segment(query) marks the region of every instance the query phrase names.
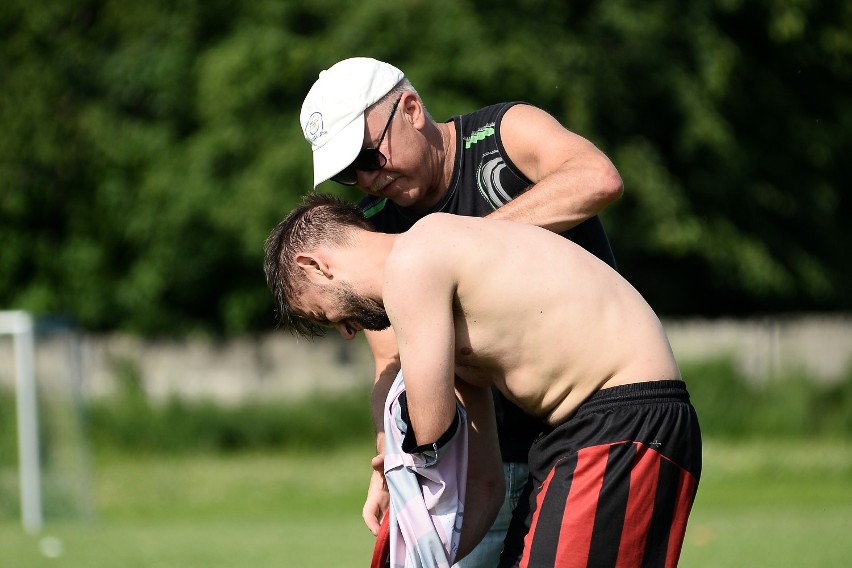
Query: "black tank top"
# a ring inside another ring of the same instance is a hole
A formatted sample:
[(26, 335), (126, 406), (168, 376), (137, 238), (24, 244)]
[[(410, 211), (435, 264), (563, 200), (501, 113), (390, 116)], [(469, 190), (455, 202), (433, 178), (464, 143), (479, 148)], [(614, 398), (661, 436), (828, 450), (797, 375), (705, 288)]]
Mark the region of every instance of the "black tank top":
[[(500, 134), (500, 123), (506, 111), (514, 105), (523, 103), (514, 102), (494, 105), (452, 119), (456, 128), (456, 157), (452, 181), (444, 198), (431, 210), (420, 214), (401, 207), (386, 198), (367, 196), (359, 203), (359, 207), (379, 231), (387, 233), (400, 233), (406, 231), (418, 220), (429, 213), (442, 212), (468, 216), (483, 217), (524, 192), (532, 183), (514, 165), (504, 150)], [(498, 434), (503, 462), (526, 462), (529, 448), (543, 426), (539, 420), (525, 413), (493, 388)], [(615, 267), (615, 259), (600, 219), (595, 216), (561, 234)]]

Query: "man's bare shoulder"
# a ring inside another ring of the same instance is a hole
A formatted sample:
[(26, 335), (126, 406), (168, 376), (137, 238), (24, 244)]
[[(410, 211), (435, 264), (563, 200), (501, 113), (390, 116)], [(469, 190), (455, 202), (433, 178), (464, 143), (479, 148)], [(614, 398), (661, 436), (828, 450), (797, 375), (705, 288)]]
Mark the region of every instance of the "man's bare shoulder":
[(445, 213), (432, 213), (417, 221), (410, 229), (400, 236), (394, 250), (418, 249), (424, 247), (428, 249), (434, 249), (443, 245), (450, 246), (460, 233), (469, 230), (471, 218)]
[(397, 240), (394, 250), (402, 253), (411, 251), (418, 256), (435, 257), (445, 263), (453, 259), (464, 259), (471, 260), (471, 253), (474, 257), (487, 256), (489, 252), (502, 254), (504, 246), (511, 241), (522, 241), (531, 246), (539, 246), (545, 243), (539, 241), (553, 238), (553, 233), (531, 225), (504, 220), (464, 216), (445, 213), (433, 213), (422, 218)]
[(438, 223), (433, 220), (434, 215), (430, 215), (418, 221), (410, 228), (399, 236), (394, 244), (391, 254), (391, 258), (417, 251), (417, 254), (421, 254), (420, 249), (432, 238), (441, 232), (437, 230)]
[(465, 228), (465, 218), (445, 213), (433, 213), (421, 219), (407, 231), (399, 236), (388, 258), (386, 266), (386, 274), (390, 273), (399, 279), (409, 279), (435, 273), (439, 266), (446, 267), (454, 256), (454, 250), (463, 245)]
[(383, 297), (384, 305), (394, 325), (400, 325), (407, 317), (422, 317), (422, 310), (428, 310), (427, 306), (441, 298), (448, 298), (456, 284), (461, 264), (451, 246), (453, 239), (448, 228), (455, 225), (452, 219), (447, 220), (430, 218), (421, 220), (405, 233), (398, 237), (385, 262), (383, 289)]
[(445, 230), (448, 228), (462, 227), (471, 223), (469, 221), (479, 219), (447, 213), (437, 212), (426, 215), (415, 223), (408, 232), (437, 231)]

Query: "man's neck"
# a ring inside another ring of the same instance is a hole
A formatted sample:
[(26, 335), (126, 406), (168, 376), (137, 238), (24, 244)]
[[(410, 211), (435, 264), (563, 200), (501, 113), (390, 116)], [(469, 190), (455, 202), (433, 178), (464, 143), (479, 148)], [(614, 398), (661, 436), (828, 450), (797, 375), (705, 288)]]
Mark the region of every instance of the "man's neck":
[(452, 121), (438, 125), (441, 132), (444, 162), (443, 166), (444, 174), (442, 186), (443, 189), (441, 198), (446, 194), (452, 180), (455, 168), (456, 144), (456, 132), (455, 121)]
[(368, 294), (372, 297), (381, 298), (381, 291), (384, 280), (384, 269), (387, 258), (400, 235), (369, 231), (359, 231), (356, 242), (352, 246), (354, 250), (363, 251), (363, 255), (359, 253), (357, 261), (359, 273), (364, 275), (367, 281)]
[(409, 209), (422, 214), (433, 209), (439, 203), (443, 200), (447, 193), (455, 171), (456, 143), (456, 129), (454, 121), (444, 123), (433, 123), (433, 131), (431, 135), (433, 150), (433, 176), (429, 189), (422, 200)]

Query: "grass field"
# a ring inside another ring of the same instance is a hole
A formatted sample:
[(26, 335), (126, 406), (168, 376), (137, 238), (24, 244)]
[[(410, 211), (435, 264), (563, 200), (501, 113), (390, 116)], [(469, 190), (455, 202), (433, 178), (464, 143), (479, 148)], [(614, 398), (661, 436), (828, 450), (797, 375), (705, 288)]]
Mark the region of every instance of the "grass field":
[[(364, 445), (322, 454), (237, 455), (229, 457), (195, 456), (168, 458), (115, 456), (96, 460), (93, 487), (97, 515), (93, 521), (49, 521), (40, 536), (25, 535), (16, 519), (0, 517), (0, 568), (68, 567), (79, 568), (366, 567), (372, 550), (372, 537), (360, 521), (360, 510), (369, 470), (370, 448)], [(819, 440), (808, 442), (705, 443), (704, 471), (680, 564), (685, 567), (848, 567), (852, 551), (852, 442), (835, 443)]]

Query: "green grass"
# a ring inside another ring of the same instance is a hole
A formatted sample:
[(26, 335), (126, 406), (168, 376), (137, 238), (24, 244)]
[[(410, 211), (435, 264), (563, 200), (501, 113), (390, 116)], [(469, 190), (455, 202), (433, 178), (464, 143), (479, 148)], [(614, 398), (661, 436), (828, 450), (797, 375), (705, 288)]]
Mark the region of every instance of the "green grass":
[[(97, 514), (94, 521), (50, 521), (40, 536), (26, 536), (15, 518), (0, 517), (1, 566), (12, 568), (54, 567), (85, 568), (304, 567), (364, 567), (369, 561), (373, 540), (359, 518), (369, 472), (370, 447), (366, 445), (313, 454), (286, 453), (220, 456), (139, 457), (112, 455), (95, 460), (93, 485)], [(807, 566), (846, 567), (852, 557), (852, 442), (817, 440), (810, 442), (705, 442), (704, 471), (681, 559), (682, 567), (756, 566), (791, 567)], [(45, 536), (60, 539), (63, 555), (50, 559), (41, 550), (50, 551)]]
[[(0, 558), (0, 567), (22, 568), (55, 566), (89, 568), (138, 567), (199, 567), (362, 566), (369, 562), (373, 539), (359, 517), (370, 469), (370, 447), (339, 449), (327, 454), (301, 454), (164, 457), (110, 457), (97, 462), (93, 481), (97, 513), (95, 521), (48, 523), (41, 536), (27, 536), (13, 519), (0, 519), (0, 536), (4, 559), (16, 559), (11, 564)], [(45, 557), (39, 549), (45, 535), (61, 540), (63, 551), (59, 561)]]
[(705, 443), (704, 470), (681, 559), (681, 566), (690, 567), (730, 566), (779, 567), (817, 566), (827, 568), (848, 566), (852, 553), (852, 540), (849, 536), (852, 525), (852, 442), (809, 441), (788, 442)]

